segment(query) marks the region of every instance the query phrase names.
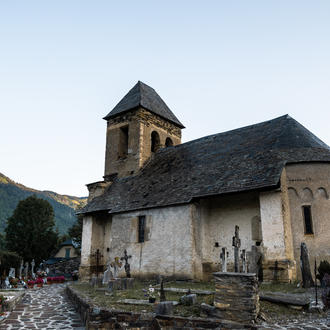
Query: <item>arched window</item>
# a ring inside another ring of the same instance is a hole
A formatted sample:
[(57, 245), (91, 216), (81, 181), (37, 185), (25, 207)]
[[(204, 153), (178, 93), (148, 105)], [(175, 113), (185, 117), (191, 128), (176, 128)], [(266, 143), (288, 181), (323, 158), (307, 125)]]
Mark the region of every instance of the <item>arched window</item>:
[(165, 146), (168, 147), (173, 146), (173, 141), (168, 137), (167, 139), (166, 137)]
[(160, 139), (159, 134), (155, 131), (154, 130), (151, 134), (151, 152), (155, 152), (159, 149), (160, 145)]

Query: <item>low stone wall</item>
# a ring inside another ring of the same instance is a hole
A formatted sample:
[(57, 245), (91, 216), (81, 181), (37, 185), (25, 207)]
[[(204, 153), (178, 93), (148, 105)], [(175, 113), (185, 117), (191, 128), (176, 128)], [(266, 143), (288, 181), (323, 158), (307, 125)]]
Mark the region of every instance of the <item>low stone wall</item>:
[(69, 298), (79, 313), (87, 329), (91, 330), (110, 329), (129, 329), (133, 328), (137, 330), (142, 329), (153, 329), (193, 329), (257, 329), (249, 325), (244, 325), (229, 321), (217, 319), (205, 318), (190, 318), (175, 316), (165, 316), (157, 315), (154, 313), (138, 313), (126, 311), (102, 308), (95, 305), (93, 303), (90, 299), (71, 287), (67, 285), (66, 292)]
[(246, 323), (247, 322), (254, 322), (258, 316), (259, 310), (258, 282), (256, 274), (248, 273), (240, 273), (218, 272), (220, 273), (213, 273), (216, 281), (216, 291), (214, 299), (214, 305), (216, 308), (216, 314), (220, 317), (229, 320)]

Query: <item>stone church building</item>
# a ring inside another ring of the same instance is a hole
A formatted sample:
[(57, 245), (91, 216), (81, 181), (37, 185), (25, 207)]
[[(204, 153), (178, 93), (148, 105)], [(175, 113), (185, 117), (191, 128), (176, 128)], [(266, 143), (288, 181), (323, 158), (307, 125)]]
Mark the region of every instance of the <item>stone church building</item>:
[(104, 181), (87, 184), (89, 191), (89, 202), (81, 212), (84, 216), (80, 276), (87, 280), (95, 270), (95, 252), (99, 250), (101, 267), (116, 256), (121, 257), (126, 249), (131, 256), (131, 272), (133, 277), (151, 277), (159, 274), (170, 277), (204, 279), (212, 272), (219, 269), (221, 248), (226, 247), (228, 251), (229, 271), (234, 257), (232, 242), (236, 224), (240, 227), (241, 248), (247, 251), (249, 259), (254, 246), (262, 253), (261, 265), (264, 280), (273, 280), (275, 268), (281, 281), (289, 281), (300, 277), (299, 260), (301, 242), (305, 242), (309, 250), (311, 262), (330, 259), (330, 148), (295, 120), (287, 115), (257, 124), (205, 137), (181, 144), (181, 131), (184, 127), (153, 88), (139, 81), (105, 118), (107, 126)]

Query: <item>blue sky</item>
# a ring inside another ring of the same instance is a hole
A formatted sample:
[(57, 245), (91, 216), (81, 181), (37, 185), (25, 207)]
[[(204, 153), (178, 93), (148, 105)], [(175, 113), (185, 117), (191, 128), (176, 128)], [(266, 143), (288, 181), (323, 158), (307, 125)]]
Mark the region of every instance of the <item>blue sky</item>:
[(288, 113), (330, 145), (330, 1), (142, 1), (30, 1), (0, 0), (0, 171), (14, 180), (34, 188), (81, 196), (88, 194), (85, 184), (102, 179), (104, 168), (105, 136), (105, 116), (139, 79), (154, 88), (186, 127), (183, 133), (183, 141), (189, 140), (274, 118)]

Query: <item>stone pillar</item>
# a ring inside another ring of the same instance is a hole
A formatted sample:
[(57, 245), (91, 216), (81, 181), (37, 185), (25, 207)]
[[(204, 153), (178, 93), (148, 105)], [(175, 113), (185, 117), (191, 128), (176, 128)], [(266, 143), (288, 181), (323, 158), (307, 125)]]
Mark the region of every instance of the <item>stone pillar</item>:
[(83, 220), (82, 245), (81, 243), (81, 262), (79, 272), (79, 279), (83, 281), (89, 281), (91, 275), (90, 272), (90, 262), (91, 262), (90, 258), (92, 246), (92, 236), (93, 218), (90, 216), (85, 216)]
[(214, 305), (216, 308), (216, 314), (219, 318), (244, 323), (251, 323), (256, 320), (259, 312), (259, 305), (258, 282), (256, 274), (246, 273), (228, 273), (219, 272), (214, 274), (216, 291), (214, 301)]
[(292, 256), (292, 245), (285, 228), (285, 220), (286, 214), (281, 191), (273, 191), (269, 192), (260, 193), (259, 199), (260, 205), (260, 211), (262, 228), (263, 250), (263, 277), (264, 281), (269, 282), (274, 281), (274, 273), (275, 261), (278, 270), (276, 279), (280, 282), (289, 282), (294, 279), (295, 269), (295, 262)]

